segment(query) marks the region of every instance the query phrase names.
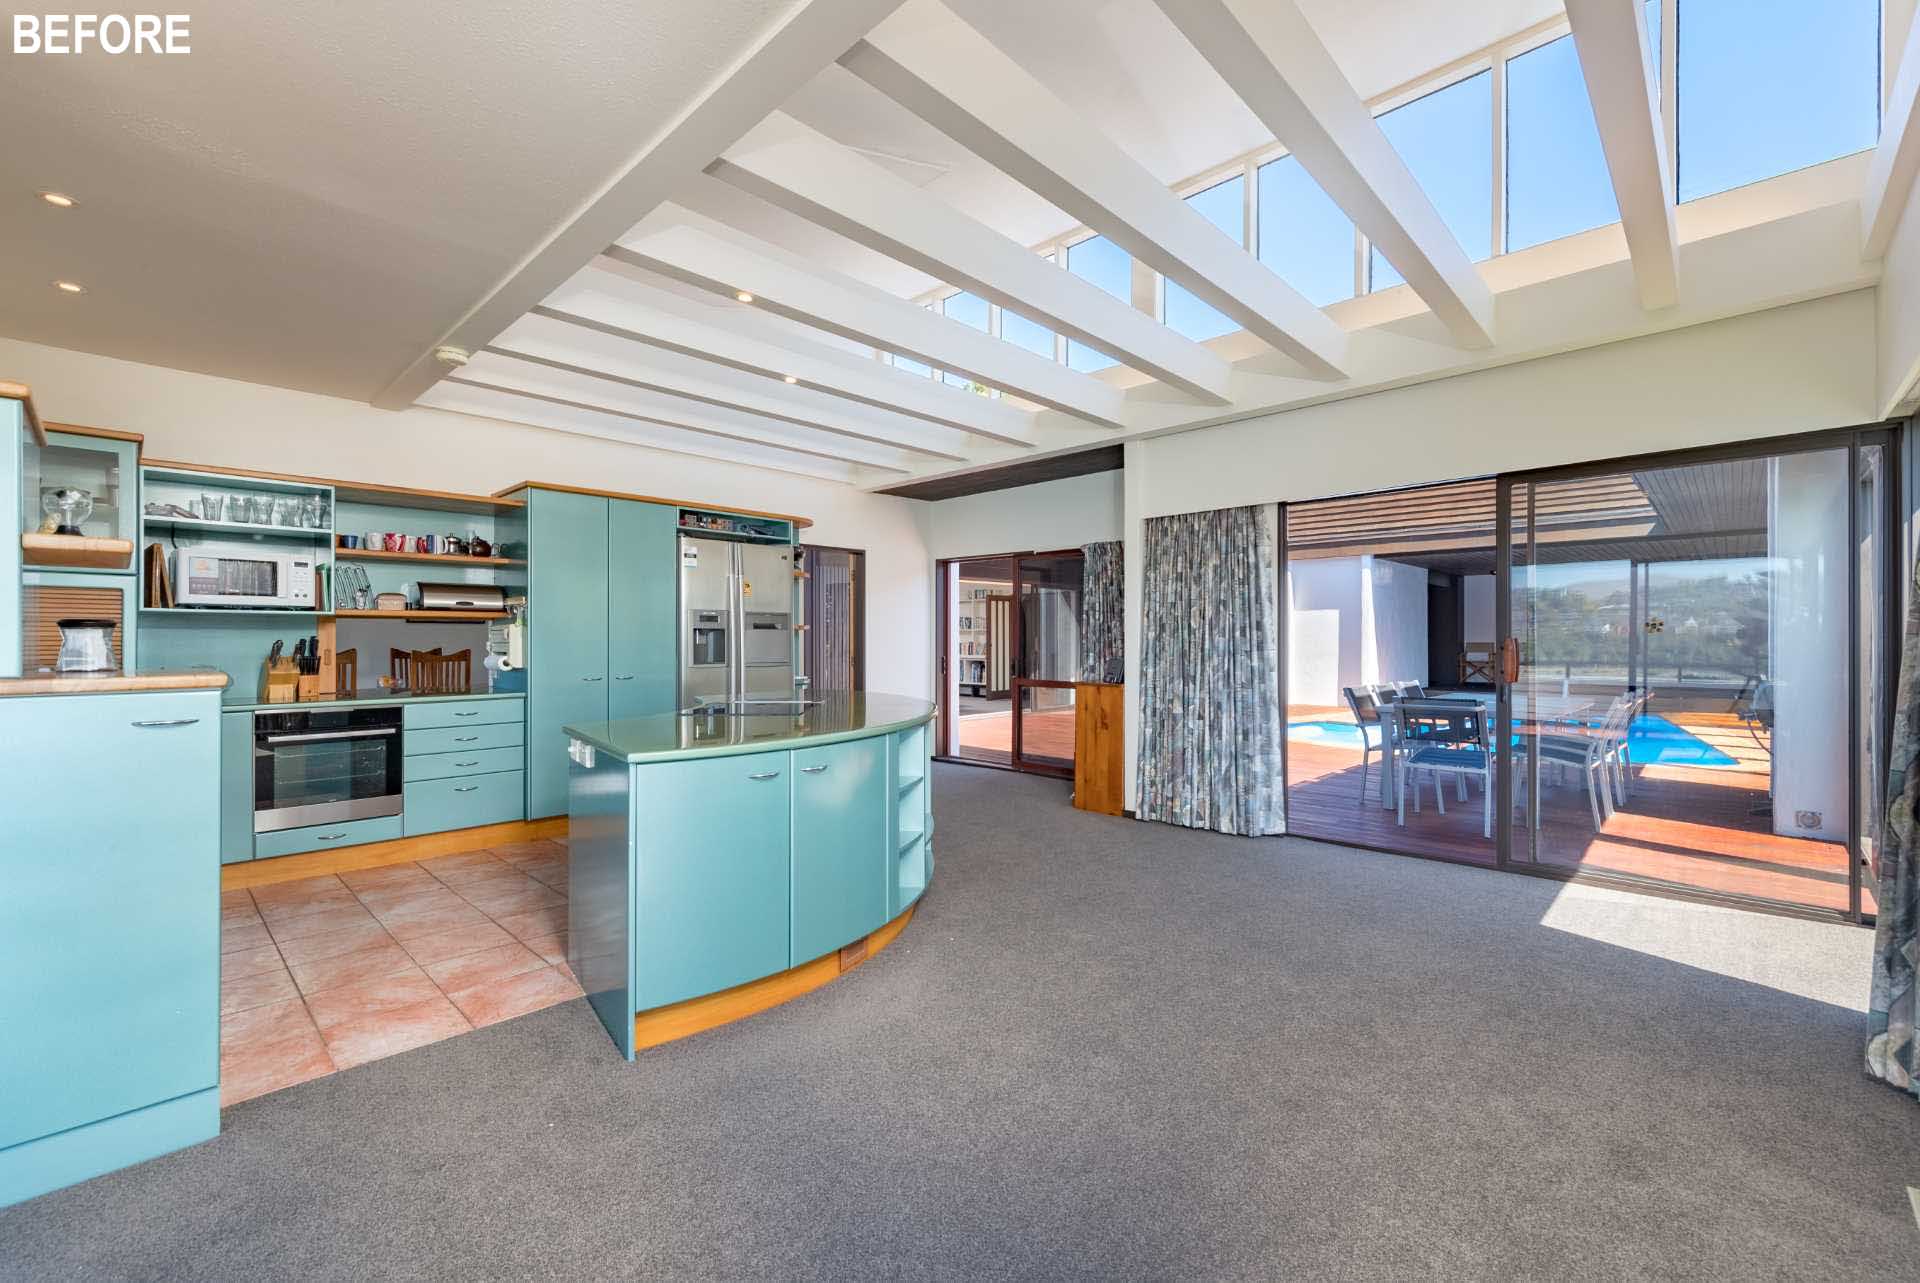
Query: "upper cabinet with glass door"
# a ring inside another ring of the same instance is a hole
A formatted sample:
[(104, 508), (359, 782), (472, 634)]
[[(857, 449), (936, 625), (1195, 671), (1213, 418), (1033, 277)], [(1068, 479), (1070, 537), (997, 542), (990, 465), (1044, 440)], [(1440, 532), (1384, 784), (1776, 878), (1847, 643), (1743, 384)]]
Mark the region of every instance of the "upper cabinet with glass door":
[(131, 569), (137, 514), (139, 437), (133, 435), (49, 428), (44, 446), (28, 439), (22, 458), (21, 546), (23, 566), (103, 573), (128, 573)]

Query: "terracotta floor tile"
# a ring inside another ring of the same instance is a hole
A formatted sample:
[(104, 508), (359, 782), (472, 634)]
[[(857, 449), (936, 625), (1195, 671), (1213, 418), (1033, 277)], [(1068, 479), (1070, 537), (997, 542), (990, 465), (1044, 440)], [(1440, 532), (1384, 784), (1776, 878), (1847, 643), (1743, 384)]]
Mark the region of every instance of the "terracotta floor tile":
[(433, 875), (440, 884), (458, 890), (470, 886), (496, 881), (509, 881), (520, 876), (520, 872), (510, 864), (498, 861), (491, 861), (485, 865), (477, 865), (439, 870)]
[(278, 922), (269, 919), (268, 927), (276, 941), (284, 943), (290, 940), (357, 927), (373, 919), (366, 907), (356, 904), (334, 908)]
[(456, 956), (427, 966), (426, 971), (435, 984), (448, 993), (471, 988), (548, 966), (539, 956), (516, 941), (501, 946), (475, 953)]
[(302, 919), (347, 908), (360, 907), (360, 902), (345, 887), (298, 901), (269, 903), (262, 906), (260, 914), (271, 929)]
[(423, 910), (382, 916), (382, 924), (398, 939), (403, 942), (461, 927), (477, 925), (486, 921), (486, 915), (466, 902), (458, 902)]
[(392, 941), (391, 937), (378, 921), (369, 916), (365, 920), (344, 928), (300, 936), (280, 942), (280, 951), (289, 966), (303, 964), (358, 951)]
[(230, 890), (222, 890), (220, 903), (223, 911), (229, 908), (243, 906), (250, 909), (254, 907), (254, 902), (250, 891), (244, 888)]
[(263, 924), (259, 913), (250, 907), (244, 908), (222, 909), (220, 923), (222, 930), (230, 926), (242, 926), (252, 924)]
[(466, 954), (494, 948), (513, 942), (513, 936), (489, 920), (448, 930), (415, 937), (404, 942), (403, 947), (423, 966)]
[(453, 890), (435, 881), (431, 881), (426, 887), (363, 892), (361, 896), (362, 903), (378, 916), (403, 915), (413, 911), (438, 906), (458, 905), (462, 901)]
[(344, 885), (337, 876), (329, 874), (308, 878), (267, 884), (250, 889), (255, 900), (260, 905), (293, 903), (343, 889)]
[(437, 997), (412, 1006), (344, 1022), (324, 1031), (321, 1035), (336, 1066), (345, 1069), (463, 1033), (471, 1028), (467, 1020), (445, 997)]
[(526, 947), (538, 955), (549, 964), (558, 965), (565, 963), (567, 952), (567, 933), (562, 931), (553, 935), (537, 937), (523, 941)]
[(282, 966), (276, 969), (242, 977), (221, 977), (221, 1011), (223, 1016), (296, 998), (300, 994), (286, 968)]
[(500, 862), (486, 849), (457, 853), (418, 862), (421, 867), (437, 876), (446, 871), (493, 867)]
[(284, 968), (285, 964), (279, 949), (270, 943), (255, 948), (241, 949), (223, 953), (221, 960), (221, 981), (242, 979)]
[(411, 958), (398, 944), (388, 943), (349, 953), (293, 966), (291, 971), (301, 993), (308, 996), (325, 991), (418, 969)]
[(408, 971), (327, 990), (307, 996), (307, 1005), (316, 1025), (323, 1031), (341, 1024), (420, 1004), (440, 996), (440, 991), (424, 972), (414, 969)]
[(581, 996), (582, 990), (570, 977), (551, 967), (523, 973), (450, 994), (452, 1001), (476, 1028), (521, 1015)]
[(546, 907), (564, 905), (567, 898), (523, 876), (520, 881), (523, 885), (511, 888), (491, 889), (464, 895), (470, 902), (495, 919)]
[(223, 1019), (220, 1065), (222, 1105), (229, 1105), (330, 1073), (335, 1067), (304, 1003), (297, 999), (245, 1011)]
[(497, 919), (498, 923), (520, 941), (558, 934), (567, 929), (567, 908), (562, 904), (504, 916)]
[(221, 947), (223, 954), (271, 945), (273, 941), (264, 923), (254, 919), (253, 921), (221, 925)]
[(345, 872), (339, 875), (341, 881), (356, 893), (413, 886), (431, 886), (433, 876), (412, 861), (368, 869)]

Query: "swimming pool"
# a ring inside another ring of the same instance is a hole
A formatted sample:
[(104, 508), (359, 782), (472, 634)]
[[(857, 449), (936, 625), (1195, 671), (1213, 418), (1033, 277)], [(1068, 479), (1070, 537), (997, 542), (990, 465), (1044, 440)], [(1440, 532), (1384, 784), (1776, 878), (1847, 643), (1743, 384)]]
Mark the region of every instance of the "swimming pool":
[[(1629, 753), (1638, 764), (1662, 764), (1707, 767), (1727, 767), (1739, 765), (1737, 760), (1665, 718), (1653, 715), (1642, 715), (1634, 720), (1629, 730)], [(1319, 720), (1289, 723), (1288, 738), (1359, 751), (1361, 738), (1357, 725), (1347, 722)]]

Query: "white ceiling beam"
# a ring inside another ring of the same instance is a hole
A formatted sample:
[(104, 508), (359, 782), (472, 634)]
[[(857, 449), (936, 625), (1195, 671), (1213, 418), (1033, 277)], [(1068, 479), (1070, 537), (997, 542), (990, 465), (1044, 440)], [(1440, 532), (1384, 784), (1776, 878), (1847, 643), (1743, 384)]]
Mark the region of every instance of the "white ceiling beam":
[(743, 291), (753, 296), (753, 305), (817, 328), (920, 360), (1107, 428), (1121, 428), (1124, 397), (1121, 389), (932, 311), (826, 269), (679, 206), (668, 206), (605, 252), (609, 256), (724, 296)]
[(853, 465), (813, 459), (764, 445), (735, 444), (676, 425), (662, 424), (558, 403), (498, 389), (466, 385), (449, 378), (433, 386), (417, 400), (420, 406), (656, 449), (698, 458), (769, 469), (838, 482), (855, 483), (868, 476), (865, 470)]
[(861, 465), (903, 474), (914, 470), (903, 452), (891, 451), (709, 405), (685, 401), (576, 370), (516, 358), (485, 349), (449, 380), (465, 384), (605, 413), (746, 445), (773, 448), (821, 459)]
[(1643, 307), (1656, 310), (1679, 302), (1679, 251), (1673, 183), (1641, 6), (1621, 0), (1566, 0), (1566, 8), (1605, 157), (1608, 165)]
[(875, 446), (952, 461), (967, 458), (961, 433), (861, 407), (850, 407), (838, 399), (797, 385), (764, 384), (758, 379), (747, 380), (699, 360), (642, 346), (624, 337), (537, 312), (514, 323), (480, 354), (575, 372), (625, 386), (711, 406)]
[(707, 169), (715, 177), (834, 232), (1067, 335), (1210, 405), (1227, 405), (1231, 368), (1225, 360), (1087, 281), (1065, 271), (902, 178), (789, 117), (778, 115)]
[(1293, 0), (1155, 0), (1163, 12), (1350, 219), (1376, 245), (1463, 348), (1487, 347), (1493, 343), (1493, 295), (1458, 241)]
[[(752, 332), (758, 327), (782, 324), (738, 304), (730, 313), (684, 300), (637, 278), (649, 274), (603, 257), (554, 293), (536, 312), (653, 347), (776, 381), (793, 375), (799, 386), (1012, 445), (1031, 446), (1036, 434), (1035, 414), (999, 399), (985, 398), (820, 344), (799, 345)], [(696, 313), (709, 314), (714, 323), (694, 318)]]
[(919, 59), (910, 67), (891, 49), (863, 39), (841, 57), (841, 65), (1042, 197), (1109, 238), (1132, 256), (1178, 283), (1301, 365), (1311, 378), (1337, 380), (1345, 377), (1347, 334), (1336, 323), (1195, 210), (977, 32), (958, 23), (942, 41), (940, 56)]
[(1916, 119), (1916, 99), (1920, 97), (1920, 20), (1910, 26), (1882, 118), (1880, 139), (1873, 154), (1861, 203), (1863, 230), (1863, 259), (1883, 258), (1920, 176), (1920, 120)]
[(645, 139), (621, 172), (586, 207), (568, 213), (506, 278), (492, 286), (458, 321), (422, 349), (372, 403), (380, 408), (403, 409), (446, 371), (433, 353), (443, 345), (478, 350), (543, 298), (604, 247), (658, 206), (682, 181), (695, 174), (899, 6), (902, 0), (796, 0), (750, 51), (728, 68), (664, 130)]

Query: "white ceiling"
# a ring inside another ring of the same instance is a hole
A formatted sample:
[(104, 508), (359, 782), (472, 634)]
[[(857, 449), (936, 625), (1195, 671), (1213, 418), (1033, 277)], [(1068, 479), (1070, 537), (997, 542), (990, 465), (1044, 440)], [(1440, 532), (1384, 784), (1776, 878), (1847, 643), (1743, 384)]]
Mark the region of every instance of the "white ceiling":
[[(0, 172), (0, 335), (387, 405), (426, 404), (873, 486), (1193, 427), (1860, 285), (1860, 254), (1818, 219), (1768, 250), (1765, 272), (1695, 273), (1695, 298), (1656, 313), (1640, 308), (1620, 225), (1473, 266), (1367, 115), (1364, 101), (1561, 13), (1555, 0), (1195, 0), (1170, 20), (1167, 0), (577, 0), (564, 15), (526, 0), (480, 5), (268, 6), (225, 0), (193, 15), (193, 54), (183, 58), (10, 58), (0, 95), (9, 138)], [(1319, 160), (1301, 159), (1365, 230), (1363, 210), (1406, 255), (1410, 285), (1318, 310), (1166, 192), (1274, 139), (1273, 120), (1323, 135)], [(1204, 292), (1246, 328), (1200, 348), (1105, 296), (1056, 290), (1017, 249), (1073, 231), (1109, 219), (1142, 260)], [(907, 304), (963, 260), (1020, 302), (1046, 296), (1063, 332), (1101, 335), (1131, 365), (1081, 375)], [(1707, 200), (1667, 217), (1667, 248), (1852, 200), (1860, 175), (1849, 168), (1778, 193), (1752, 217)], [(908, 353), (1026, 396), (984, 396), (875, 362), (874, 346)], [(809, 179), (805, 157), (830, 158), (866, 200), (830, 209), (847, 188)], [(428, 356), (443, 341), (474, 349), (473, 364), (448, 376)], [(41, 187), (71, 192), (82, 204), (60, 212), (33, 198)], [(1612, 71), (1639, 76), (1633, 29), (1627, 35)], [(1628, 93), (1619, 129), (1653, 125)], [(1548, 305), (1538, 288), (1565, 277), (1565, 305)], [(56, 276), (88, 284), (77, 299), (51, 289)]]

